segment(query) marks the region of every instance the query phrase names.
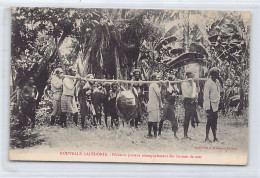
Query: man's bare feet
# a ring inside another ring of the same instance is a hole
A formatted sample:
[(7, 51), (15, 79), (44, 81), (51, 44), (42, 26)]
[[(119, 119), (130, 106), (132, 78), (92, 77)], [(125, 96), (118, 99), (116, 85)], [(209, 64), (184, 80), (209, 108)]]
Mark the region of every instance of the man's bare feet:
[(215, 137), (213, 141), (215, 142), (217, 142), (220, 141), (216, 138)]
[(208, 138), (206, 138), (204, 142), (209, 143), (213, 142)]
[(145, 137), (149, 139), (153, 137), (154, 136), (147, 134), (149, 135), (145, 135)]
[(181, 139), (186, 139), (191, 140), (191, 138), (187, 136), (185, 136)]

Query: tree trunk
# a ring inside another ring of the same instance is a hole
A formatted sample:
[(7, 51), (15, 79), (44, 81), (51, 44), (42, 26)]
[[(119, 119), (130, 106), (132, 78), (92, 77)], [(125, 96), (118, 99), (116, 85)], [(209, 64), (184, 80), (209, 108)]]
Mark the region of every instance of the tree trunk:
[(38, 108), (40, 102), (43, 95), (44, 89), (47, 84), (48, 78), (49, 80), (49, 75), (48, 66), (50, 63), (54, 61), (55, 57), (59, 56), (58, 55), (59, 49), (62, 44), (67, 36), (68, 33), (65, 31), (64, 31), (58, 43), (58, 44), (52, 54), (51, 57), (47, 58), (42, 64), (43, 65), (40, 65), (36, 75), (35, 76), (35, 86), (36, 86), (39, 93), (36, 103), (36, 107)]
[(119, 59), (117, 47), (114, 48), (115, 61), (116, 75), (116, 79), (121, 79), (122, 77), (120, 68), (120, 64)]

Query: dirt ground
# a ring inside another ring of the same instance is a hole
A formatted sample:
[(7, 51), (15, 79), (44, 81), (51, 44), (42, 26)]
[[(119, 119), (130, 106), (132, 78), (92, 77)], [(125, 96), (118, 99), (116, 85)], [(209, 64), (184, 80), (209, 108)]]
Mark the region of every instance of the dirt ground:
[[(76, 126), (69, 119), (67, 128), (61, 128), (57, 123), (54, 127), (49, 125), (50, 115), (50, 107), (45, 105), (45, 107), (41, 107), (37, 112), (37, 122), (36, 126), (33, 130), (29, 128), (23, 131), (11, 130), (10, 145), (10, 150), (17, 153), (31, 153), (37, 151), (45, 152), (54, 151), (69, 151), (73, 150), (80, 151), (110, 152), (125, 153), (147, 152), (154, 153), (168, 154), (181, 151), (183, 153), (195, 152), (212, 153), (212, 150), (204, 149), (208, 147), (225, 148), (229, 148), (234, 150), (238, 153), (242, 153), (247, 152), (248, 146), (248, 134), (247, 119), (248, 117), (246, 113), (242, 116), (235, 116), (231, 114), (225, 117), (220, 114), (218, 122), (218, 127), (217, 134), (220, 142), (204, 143), (206, 119), (202, 110), (200, 110), (199, 115), (201, 123), (194, 128), (190, 126), (188, 135), (193, 139), (189, 140), (183, 140), (183, 128), (181, 122), (184, 116), (182, 111), (178, 111), (180, 116), (180, 122), (179, 129), (177, 134), (179, 139), (174, 138), (173, 133), (171, 130), (170, 122), (165, 121), (163, 128), (162, 135), (155, 138), (146, 139), (147, 131), (147, 125), (145, 122), (141, 124), (138, 129), (129, 127), (127, 124), (123, 128), (122, 124), (118, 129), (114, 128), (108, 128), (104, 127), (104, 117), (102, 121), (103, 125), (93, 128), (81, 129), (80, 125)], [(232, 151), (230, 150), (217, 150), (217, 153)], [(212, 135), (210, 132), (210, 139), (212, 139)]]

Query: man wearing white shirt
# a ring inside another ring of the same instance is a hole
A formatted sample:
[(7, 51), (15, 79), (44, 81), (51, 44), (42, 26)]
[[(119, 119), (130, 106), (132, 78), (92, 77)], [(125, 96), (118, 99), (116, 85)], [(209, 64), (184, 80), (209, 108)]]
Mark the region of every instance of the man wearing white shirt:
[(56, 68), (54, 72), (54, 75), (52, 75), (51, 82), (51, 89), (53, 93), (52, 98), (53, 110), (51, 114), (51, 125), (54, 125), (56, 117), (61, 115), (61, 97), (62, 93), (63, 77), (63, 70), (60, 68)]
[(193, 81), (194, 75), (192, 72), (186, 72), (187, 79), (188, 81), (182, 83), (182, 94), (184, 98), (184, 107), (185, 111), (184, 128), (184, 139), (190, 139), (192, 138), (188, 137), (188, 132), (189, 124), (190, 120), (195, 118), (196, 110), (196, 99), (198, 95), (197, 90), (196, 83)]
[(209, 131), (211, 127), (214, 139), (213, 142), (218, 141), (217, 136), (216, 138), (217, 123), (218, 113), (220, 98), (220, 94), (221, 88), (219, 76), (219, 69), (216, 67), (214, 67), (210, 69), (209, 76), (210, 76), (208, 80), (206, 82), (204, 88), (204, 95), (203, 97), (204, 101), (203, 106), (206, 111), (207, 117), (206, 131), (206, 135), (205, 142), (211, 142), (209, 139)]
[[(74, 79), (66, 77), (65, 77), (63, 81), (63, 91), (61, 99), (61, 126), (63, 127), (67, 127), (67, 114), (73, 115), (73, 120), (76, 125), (77, 125), (78, 119), (78, 110), (75, 99), (74, 95), (75, 93), (75, 88), (77, 83), (79, 79)], [(68, 75), (74, 76), (76, 75), (76, 71), (75, 69), (71, 67), (68, 72), (70, 74)]]

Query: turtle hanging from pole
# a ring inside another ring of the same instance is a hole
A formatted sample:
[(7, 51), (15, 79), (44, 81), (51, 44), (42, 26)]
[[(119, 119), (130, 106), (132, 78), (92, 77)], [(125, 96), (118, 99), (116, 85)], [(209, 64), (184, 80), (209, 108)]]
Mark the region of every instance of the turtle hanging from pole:
[(138, 107), (137, 103), (136, 98), (133, 92), (138, 92), (133, 90), (135, 90), (136, 89), (131, 90), (127, 90), (121, 86), (121, 90), (120, 90), (116, 99), (116, 104), (117, 112), (120, 118), (123, 119), (124, 122), (128, 123), (133, 119), (137, 117), (137, 113)]
[(131, 90), (125, 90), (127, 91), (123, 91), (119, 92), (119, 93), (116, 100), (117, 111), (120, 118), (121, 118), (126, 122), (128, 123), (129, 122), (136, 117), (137, 108), (135, 96), (133, 94)]

